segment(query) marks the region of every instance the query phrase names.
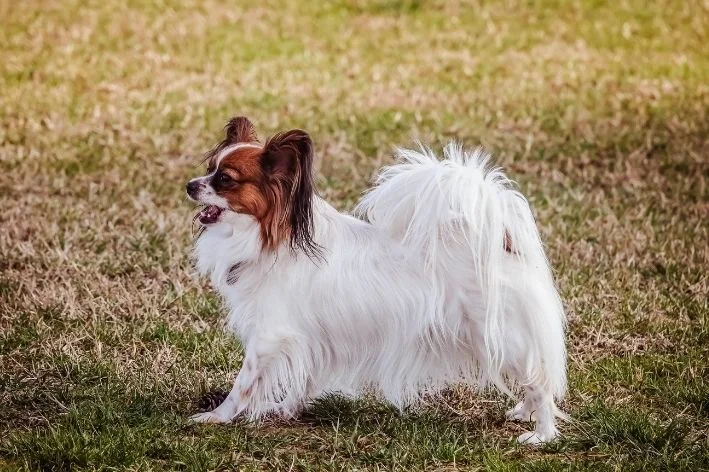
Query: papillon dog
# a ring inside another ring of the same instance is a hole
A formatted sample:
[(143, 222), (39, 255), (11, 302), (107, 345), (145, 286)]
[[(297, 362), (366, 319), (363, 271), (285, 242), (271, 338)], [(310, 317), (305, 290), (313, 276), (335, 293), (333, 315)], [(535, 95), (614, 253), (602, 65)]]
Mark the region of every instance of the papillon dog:
[(197, 272), (208, 276), (228, 307), (227, 327), (237, 335), (245, 350), (244, 362), (225, 401), (214, 410), (190, 417), (196, 423), (225, 423), (242, 414), (255, 420), (271, 413), (292, 417), (311, 401), (331, 391), (353, 396), (372, 391), (400, 408), (458, 382), (478, 387), (491, 386), (522, 401), (506, 413), (509, 419), (535, 422), (535, 429), (518, 436), (521, 443), (537, 444), (557, 437), (556, 418), (565, 416), (555, 405), (566, 393), (565, 315), (530, 207), (524, 196), (481, 149), (467, 151), (454, 142), (446, 146), (441, 160), (426, 148), (396, 151), (398, 162), (382, 170), (351, 216), (337, 211), (316, 193), (313, 174), (314, 148), (309, 134), (299, 129), (281, 132), (261, 142), (248, 118), (237, 117), (227, 122), (225, 139), (207, 154), (207, 174), (187, 183), (188, 197), (204, 206), (196, 217), (202, 227), (194, 245)]

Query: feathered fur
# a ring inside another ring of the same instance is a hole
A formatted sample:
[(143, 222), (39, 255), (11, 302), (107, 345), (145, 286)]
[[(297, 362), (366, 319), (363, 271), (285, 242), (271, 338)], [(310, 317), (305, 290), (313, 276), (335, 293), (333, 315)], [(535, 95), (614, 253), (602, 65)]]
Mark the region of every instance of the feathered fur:
[[(554, 417), (560, 415), (553, 400), (563, 398), (566, 389), (564, 333), (564, 313), (529, 205), (500, 169), (491, 166), (489, 157), (479, 149), (468, 153), (456, 144), (448, 145), (441, 161), (429, 150), (397, 150), (398, 162), (382, 171), (355, 211), (362, 219), (342, 214), (313, 193), (309, 237), (322, 256), (318, 261), (294, 253), (289, 243), (270, 251), (264, 250), (259, 225), (255, 217), (226, 210), (217, 224), (209, 225), (196, 243), (195, 254), (199, 272), (209, 276), (216, 290), (223, 295), (229, 308), (228, 326), (239, 336), (247, 355), (228, 400), (215, 411), (194, 416), (195, 421), (227, 421), (243, 411), (255, 419), (273, 411), (292, 416), (308, 401), (330, 391), (355, 395), (372, 388), (398, 407), (415, 402), (420, 396), (459, 382), (480, 386), (491, 384), (508, 393), (521, 386), (525, 391), (524, 400), (508, 413), (510, 418), (537, 420), (536, 430), (521, 436), (519, 441), (542, 442), (557, 436)], [(238, 263), (238, 281), (229, 275)]]

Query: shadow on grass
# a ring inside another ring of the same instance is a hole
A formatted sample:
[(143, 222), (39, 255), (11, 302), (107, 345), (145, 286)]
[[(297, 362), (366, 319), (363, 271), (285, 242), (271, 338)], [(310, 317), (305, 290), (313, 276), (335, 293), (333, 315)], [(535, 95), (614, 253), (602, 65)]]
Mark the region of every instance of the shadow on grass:
[(566, 435), (561, 441), (539, 448), (517, 447), (511, 439), (501, 437), (504, 421), (485, 414), (479, 417), (462, 416), (433, 407), (400, 412), (388, 404), (370, 400), (351, 400), (342, 396), (330, 395), (313, 403), (299, 418), (289, 421), (269, 420), (256, 424), (239, 421), (229, 425), (193, 425), (186, 423), (186, 407), (171, 402), (165, 392), (157, 390), (141, 393), (127, 392), (105, 385), (74, 397), (67, 411), (40, 428), (15, 431), (0, 440), (0, 457), (31, 469), (64, 470), (126, 467), (177, 470), (210, 470), (234, 467), (255, 468), (288, 468), (291, 463), (307, 468), (343, 469), (375, 467), (384, 463), (393, 467), (434, 468), (449, 464), (498, 470), (572, 470), (592, 465), (596, 470), (613, 470), (620, 466), (625, 470), (663, 469), (668, 470), (699, 470), (708, 460), (692, 424), (682, 420), (662, 422), (634, 409), (606, 407), (600, 400), (575, 413), (575, 421), (564, 428)]

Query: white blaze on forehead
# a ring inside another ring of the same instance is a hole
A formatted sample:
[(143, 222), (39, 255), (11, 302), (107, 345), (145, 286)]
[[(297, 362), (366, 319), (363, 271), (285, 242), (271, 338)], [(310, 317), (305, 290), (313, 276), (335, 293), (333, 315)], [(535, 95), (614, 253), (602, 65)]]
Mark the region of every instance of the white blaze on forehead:
[(217, 155), (216, 161), (215, 170), (218, 169), (221, 162), (226, 156), (237, 150), (242, 149), (248, 148), (255, 149), (260, 149), (261, 147), (260, 145), (251, 143), (238, 143), (226, 147)]
[(212, 177), (215, 173), (211, 173), (204, 176), (202, 176), (191, 179), (189, 183), (195, 183), (193, 182), (204, 184), (202, 185), (207, 185), (209, 184), (208, 179)]

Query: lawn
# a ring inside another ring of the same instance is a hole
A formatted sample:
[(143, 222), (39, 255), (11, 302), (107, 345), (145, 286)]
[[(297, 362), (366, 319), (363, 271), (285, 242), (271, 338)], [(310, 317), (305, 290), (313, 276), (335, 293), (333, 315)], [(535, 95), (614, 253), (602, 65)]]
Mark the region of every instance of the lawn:
[[(399, 0), (312, 2), (305, 0), (225, 3), (216, 1), (0, 1), (0, 470), (216, 470), (220, 469), (369, 470), (709, 470), (709, 186), (709, 3), (701, 0), (604, 0), (467, 2)], [(391, 162), (392, 148), (421, 140), (436, 148), (450, 139), (488, 147), (530, 198), (567, 308), (570, 391), (562, 406), (574, 420), (562, 425), (563, 439), (542, 448), (518, 447), (513, 440), (526, 426), (503, 421), (509, 401), (493, 393), (454, 388), (403, 413), (375, 400), (322, 399), (297, 420), (223, 426), (187, 424), (204, 392), (228, 387), (243, 357), (238, 341), (222, 331), (223, 308), (207, 282), (194, 276), (190, 261), (193, 207), (184, 196), (184, 182), (203, 171), (200, 155), (219, 140), (224, 122), (234, 114), (249, 115), (263, 135), (292, 126), (307, 129), (316, 141), (320, 193), (344, 211), (352, 206), (379, 166)]]

